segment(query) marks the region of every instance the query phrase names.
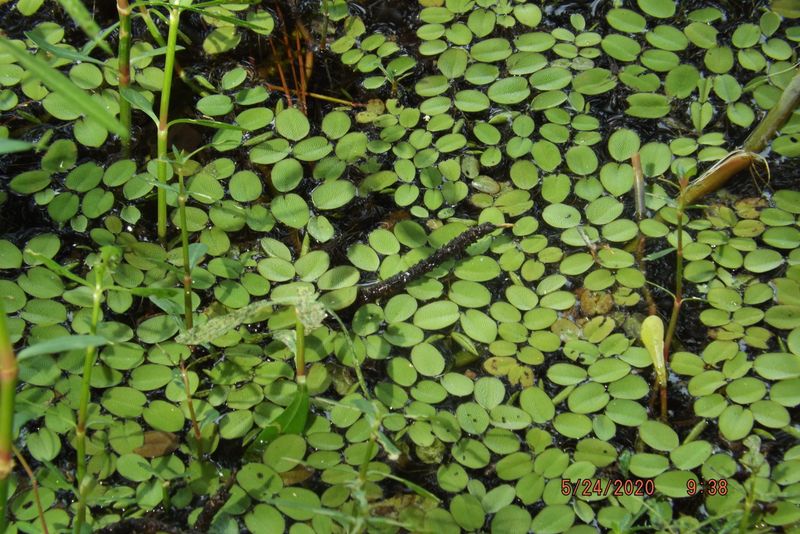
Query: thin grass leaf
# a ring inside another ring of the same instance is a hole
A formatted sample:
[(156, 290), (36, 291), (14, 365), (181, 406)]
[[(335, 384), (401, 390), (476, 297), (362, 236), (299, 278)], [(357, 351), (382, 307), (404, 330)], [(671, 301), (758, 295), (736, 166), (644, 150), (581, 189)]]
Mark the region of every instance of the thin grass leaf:
[[(76, 25), (78, 25), (90, 39), (95, 39), (101, 31), (101, 29), (93, 17), (91, 13), (86, 7), (81, 0), (58, 0), (58, 2), (67, 13)], [(112, 48), (103, 40), (99, 40), (98, 45), (108, 54), (113, 55)]]
[(18, 353), (18, 361), (20, 361), (44, 354), (54, 354), (74, 350), (80, 350), (92, 347), (104, 346), (110, 343), (105, 337), (93, 335), (70, 335), (56, 337), (31, 346), (24, 349)]
[(105, 63), (90, 56), (84, 53), (70, 49), (56, 46), (48, 42), (40, 29), (38, 28), (24, 33), (38, 48), (46, 51), (54, 56), (73, 61), (77, 61), (95, 64), (104, 68), (108, 68)]
[(35, 257), (39, 261), (43, 263), (46, 267), (57, 274), (87, 287), (92, 287), (92, 285), (86, 280), (73, 273), (68, 269), (49, 258), (48, 258), (37, 252), (27, 249), (26, 250), (27, 253)]
[(287, 434), (302, 434), (305, 429), (309, 414), (310, 398), (306, 385), (301, 383), (296, 391), (292, 400), (286, 408), (262, 430), (256, 439), (247, 450), (246, 455), (250, 457), (260, 456), (266, 446), (279, 436)]
[(203, 256), (207, 254), (209, 248), (206, 244), (202, 243), (194, 243), (189, 245), (189, 265), (191, 270), (198, 265)]
[(78, 111), (97, 122), (105, 128), (124, 139), (128, 139), (129, 133), (118, 120), (82, 90), (77, 87), (71, 80), (39, 58), (19, 49), (8, 40), (0, 37), (0, 49), (4, 49), (9, 52), (20, 65), (52, 91), (58, 92)]
[[(179, 6), (179, 10), (197, 12), (205, 17), (213, 18), (230, 24), (236, 26), (257, 31), (264, 31), (263, 27), (257, 24), (232, 16), (225, 15), (220, 13), (209, 12), (207, 8), (213, 5), (221, 5), (229, 2), (218, 2), (198, 4), (193, 6)], [(132, 6), (145, 6), (171, 8), (175, 6), (167, 2), (153, 1), (151, 2), (137, 2)], [(158, 14), (157, 10), (155, 13)]]
[(108, 35), (117, 30), (120, 24), (119, 20), (108, 27), (104, 29), (93, 38), (86, 43), (80, 51), (85, 54), (90, 54), (101, 42), (105, 40)]
[[(130, 62), (133, 63), (146, 58), (155, 57), (166, 54), (167, 50), (167, 47), (161, 47), (145, 51), (130, 58)], [(185, 50), (185, 47), (176, 44), (175, 51), (180, 51)]]
[(655, 252), (644, 257), (644, 261), (653, 261), (665, 256), (677, 250), (673, 247), (669, 247), (660, 251)]
[(401, 477), (388, 473), (370, 470), (366, 472), (373, 476), (382, 476), (400, 482), (420, 496), (426, 498), (432, 499), (437, 503), (441, 502), (438, 497), (423, 487), (415, 483)]
[(159, 125), (159, 120), (152, 108), (152, 104), (139, 92), (129, 87), (122, 87), (120, 90), (120, 96), (130, 103), (135, 108), (146, 113), (151, 118), (155, 125)]
[(243, 130), (240, 126), (235, 125), (212, 120), (200, 119), (193, 119), (184, 118), (180, 119), (174, 119), (167, 124), (171, 127), (176, 124), (190, 124), (198, 126), (203, 126), (212, 128), (232, 130)]
[(170, 298), (181, 293), (181, 288), (158, 288), (148, 287), (127, 288), (119, 286), (113, 286), (106, 289), (129, 293), (137, 296), (148, 297), (153, 297)]
[(0, 141), (0, 154), (7, 154), (27, 151), (32, 149), (36, 147), (36, 145), (25, 141), (13, 139), (3, 138)]

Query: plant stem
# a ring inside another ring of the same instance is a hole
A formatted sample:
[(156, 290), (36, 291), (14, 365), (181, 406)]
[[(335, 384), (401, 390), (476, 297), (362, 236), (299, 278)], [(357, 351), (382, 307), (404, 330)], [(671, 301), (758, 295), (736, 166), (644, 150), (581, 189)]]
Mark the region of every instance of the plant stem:
[(775, 106), (771, 108), (769, 112), (748, 137), (743, 146), (743, 150), (751, 152), (761, 152), (776, 134), (790, 118), (800, 103), (800, 69), (796, 69), (793, 78), (783, 91), (779, 100)]
[[(679, 183), (680, 189), (677, 207), (676, 222), (677, 241), (676, 246), (676, 268), (675, 275), (676, 279), (673, 306), (664, 342), (664, 365), (668, 365), (672, 341), (676, 330), (683, 299), (683, 272), (684, 268), (683, 253), (683, 235), (684, 213), (686, 206), (686, 195), (689, 179), (685, 176), (680, 176)], [(662, 421), (667, 421), (667, 383), (660, 384), (660, 399), (661, 417)]]
[[(119, 86), (120, 90), (129, 87), (130, 83), (131, 9), (127, 0), (117, 0), (117, 8), (120, 22), (118, 52), (118, 66)], [(120, 121), (125, 129), (131, 134), (131, 104), (124, 98), (120, 98), (119, 106), (120, 108)], [(123, 139), (123, 151), (126, 156), (129, 155), (130, 143), (130, 137)]]
[[(140, 14), (146, 25), (150, 34), (159, 46), (164, 47), (166, 43), (163, 38), (153, 20), (146, 6), (140, 6)], [(182, 67), (176, 58), (174, 65), (174, 72), (181, 80), (185, 84), (195, 92), (201, 96), (208, 96), (208, 91), (200, 87), (192, 80), (191, 80), (186, 72)]]
[(367, 481), (367, 473), (370, 460), (372, 457), (376, 444), (377, 428), (373, 428), (371, 431), (364, 459), (359, 467), (359, 480), (363, 486)]
[(751, 470), (750, 487), (745, 498), (743, 513), (740, 521), (739, 530), (742, 534), (749, 532), (748, 527), (747, 529), (750, 519), (750, 513), (755, 500), (755, 485), (756, 479), (755, 475)]
[[(637, 152), (631, 156), (631, 163), (633, 167), (635, 180), (634, 182), (636, 213), (637, 221), (641, 222), (644, 219), (646, 211), (645, 200), (645, 190), (644, 177), (639, 153)], [(644, 254), (646, 246), (646, 237), (639, 228), (635, 255), (637, 263), (642, 274), (646, 277), (646, 265), (644, 259)], [(657, 308), (649, 287), (645, 284), (642, 289), (643, 294), (648, 307), (648, 315), (655, 315), (657, 312)]]
[(184, 317), (185, 327), (187, 330), (193, 328), (192, 303), (192, 285), (191, 268), (189, 254), (188, 232), (187, 228), (186, 205), (187, 196), (185, 188), (183, 175), (178, 172), (179, 188), (179, 194), (178, 199), (180, 223), (184, 275), (183, 279), (184, 307)]
[[(86, 430), (91, 388), (91, 378), (96, 356), (96, 346), (91, 346), (86, 349), (83, 368), (80, 398), (76, 431), (76, 442), (77, 458), (76, 481), (79, 492), (79, 498), (78, 509), (74, 526), (75, 533), (81, 532), (82, 526), (85, 521), (85, 509), (84, 480), (86, 473)], [(92, 313), (89, 328), (90, 335), (96, 335), (101, 312), (101, 305), (103, 294), (103, 281), (106, 269), (106, 260), (104, 257), (94, 270), (94, 283)]]
[(682, 177), (680, 181), (680, 188), (676, 217), (676, 228), (677, 236), (676, 253), (675, 290), (673, 307), (665, 339), (664, 352), (664, 357), (666, 363), (669, 358), (671, 345), (677, 325), (680, 309), (682, 304), (683, 278), (683, 270), (684, 266), (683, 257), (683, 222), (685, 206), (686, 179)]
[(6, 506), (8, 495), (10, 476), (13, 465), (12, 456), (12, 441), (14, 408), (18, 369), (16, 360), (8, 331), (2, 300), (0, 298), (0, 532), (5, 532), (7, 522), (6, 517)]
[(197, 443), (197, 457), (198, 461), (202, 457), (203, 451), (202, 435), (199, 426), (193, 404), (189, 379), (187, 370), (183, 358), (180, 359), (180, 369), (183, 383), (186, 395), (186, 401), (189, 412), (195, 439)]
[[(303, 106), (302, 86), (300, 84), (298, 75), (296, 71), (295, 61), (293, 52), (289, 42), (289, 37), (288, 33), (287, 20), (283, 15), (282, 11), (279, 4), (276, 5), (278, 15), (282, 22), (282, 38), (287, 56), (293, 82), (298, 91), (298, 103), (301, 109), (305, 113)], [(302, 53), (299, 49), (299, 40), (298, 40), (298, 54)]]
[(302, 322), (296, 309), (295, 308), (296, 322), (296, 381), (299, 383), (305, 383), (305, 327)]
[(327, 39), (329, 20), (329, 11), (328, 0), (322, 0), (323, 14), (324, 18), (322, 30), (322, 39), (321, 48), (323, 49), (327, 48)]
[(279, 60), (276, 48), (275, 47), (271, 36), (268, 40), (272, 51), (274, 60), (281, 80), (282, 86), (286, 96), (287, 106), (289, 108), (293, 107), (292, 101), (291, 94), (284, 72)]
[[(330, 96), (312, 92), (306, 92), (305, 94), (310, 97), (334, 103), (339, 104), (345, 105), (351, 107), (365, 107), (365, 104), (354, 102), (349, 101)], [(284, 90), (283, 86), (278, 86), (273, 84), (265, 83), (266, 87), (271, 90)], [(293, 93), (298, 93), (298, 91), (294, 90), (289, 91)]]
[(297, 50), (297, 55), (298, 67), (300, 82), (300, 100), (302, 105), (302, 109), (305, 114), (307, 114), (307, 103), (306, 92), (307, 86), (306, 73), (299, 33), (295, 33), (295, 38)]
[[(169, 19), (169, 29), (165, 61), (164, 78), (161, 95), (159, 121), (157, 136), (158, 152), (158, 161), (157, 170), (158, 180), (163, 184), (167, 183), (168, 122), (169, 108), (172, 82), (174, 73), (175, 57), (180, 15), (179, 0), (172, 0)], [(158, 188), (158, 236), (161, 241), (165, 240), (167, 228), (167, 216), (166, 189)]]
[(31, 483), (32, 492), (34, 496), (34, 500), (37, 507), (38, 515), (42, 525), (42, 530), (44, 534), (49, 534), (49, 532), (44, 515), (44, 511), (39, 494), (39, 487), (37, 479), (36, 479), (32, 470), (27, 462), (18, 449), (12, 445), (13, 451), (19, 462), (22, 466), (28, 476)]

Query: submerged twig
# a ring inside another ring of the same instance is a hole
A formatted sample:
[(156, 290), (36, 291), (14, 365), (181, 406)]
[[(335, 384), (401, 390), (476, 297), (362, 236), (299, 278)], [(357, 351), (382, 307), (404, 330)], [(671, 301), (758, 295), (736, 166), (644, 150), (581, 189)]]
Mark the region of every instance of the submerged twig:
[(479, 239), (497, 229), (512, 226), (510, 225), (496, 225), (492, 223), (484, 223), (470, 228), (456, 237), (427, 257), (408, 269), (374, 285), (362, 289), (359, 294), (358, 303), (363, 304), (382, 298), (389, 298), (398, 292), (410, 282), (431, 271), (448, 259), (460, 257), (467, 247)]

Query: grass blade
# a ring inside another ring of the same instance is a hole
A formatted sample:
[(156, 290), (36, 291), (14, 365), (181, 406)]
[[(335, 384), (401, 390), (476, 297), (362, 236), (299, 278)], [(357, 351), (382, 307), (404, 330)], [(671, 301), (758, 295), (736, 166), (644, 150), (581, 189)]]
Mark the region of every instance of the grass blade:
[(139, 92), (129, 87), (121, 87), (119, 92), (121, 97), (128, 102), (135, 108), (146, 113), (152, 120), (155, 125), (158, 125), (158, 118), (155, 114), (152, 108), (152, 104)]
[(13, 139), (4, 138), (0, 140), (0, 154), (6, 154), (26, 151), (32, 149), (36, 147), (36, 145), (25, 141)]
[(94, 100), (59, 71), (53, 68), (41, 59), (27, 52), (19, 49), (4, 38), (0, 38), (0, 49), (4, 49), (12, 55), (18, 63), (52, 91), (57, 91), (79, 111), (86, 116), (93, 119), (107, 129), (125, 140), (129, 137), (129, 133), (117, 119), (97, 104)]
[[(90, 39), (95, 39), (101, 30), (99, 26), (94, 19), (92, 15), (81, 0), (58, 0), (58, 2), (71, 18), (84, 32)], [(101, 40), (97, 43), (106, 53), (113, 54), (110, 46), (106, 42)]]
[(61, 336), (37, 343), (20, 351), (17, 359), (20, 361), (44, 354), (52, 354), (106, 345), (110, 342), (105, 338), (100, 336), (84, 335), (70, 335), (68, 336)]

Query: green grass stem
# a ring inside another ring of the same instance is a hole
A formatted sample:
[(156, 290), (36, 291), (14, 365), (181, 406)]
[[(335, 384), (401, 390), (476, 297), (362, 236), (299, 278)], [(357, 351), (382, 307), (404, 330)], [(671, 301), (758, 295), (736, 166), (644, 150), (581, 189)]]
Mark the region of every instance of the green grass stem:
[[(86, 478), (86, 438), (88, 411), (91, 394), (91, 378), (96, 359), (97, 349), (96, 345), (91, 345), (86, 348), (83, 365), (81, 388), (76, 429), (76, 447), (77, 455), (76, 480), (79, 495), (78, 508), (73, 528), (74, 534), (78, 534), (82, 531), (86, 516), (86, 496), (90, 486)], [(98, 327), (101, 317), (101, 309), (104, 293), (104, 280), (110, 263), (114, 261), (115, 251), (113, 247), (104, 247), (100, 254), (100, 258), (93, 271), (92, 310), (89, 328), (89, 335), (96, 336)]]
[[(94, 19), (91, 13), (81, 0), (58, 0), (59, 4), (70, 17), (76, 25), (80, 27), (88, 37), (95, 39), (101, 31), (100, 27)], [(98, 44), (108, 55), (113, 55), (111, 47), (103, 40), (99, 40)]]
[(6, 507), (8, 496), (10, 477), (13, 466), (13, 442), (12, 437), (15, 396), (18, 372), (17, 362), (9, 336), (2, 300), (0, 300), (0, 532), (5, 532), (7, 524)]
[(178, 205), (179, 211), (182, 255), (184, 272), (183, 281), (184, 309), (184, 324), (187, 331), (193, 327), (192, 304), (192, 287), (191, 266), (190, 262), (187, 223), (186, 208), (187, 193), (185, 187), (183, 175), (178, 172), (179, 186)]
[[(157, 174), (158, 180), (165, 185), (167, 181), (168, 149), (168, 131), (169, 109), (174, 71), (176, 49), (180, 15), (180, 0), (172, 0), (169, 18), (169, 31), (167, 41), (167, 49), (165, 58), (164, 79), (162, 87), (160, 103), (159, 122), (157, 134), (158, 155)], [(162, 241), (166, 238), (167, 224), (167, 214), (166, 189), (158, 188), (158, 236)]]
[(296, 321), (296, 353), (295, 357), (296, 369), (296, 379), (298, 383), (305, 383), (305, 327), (296, 310), (295, 309)]

